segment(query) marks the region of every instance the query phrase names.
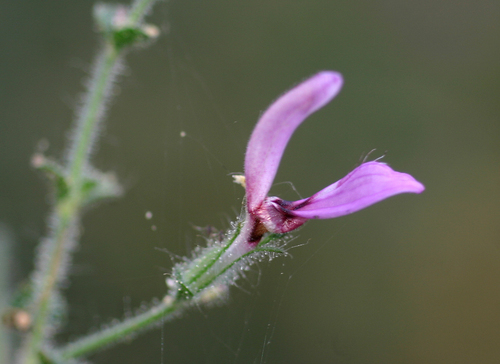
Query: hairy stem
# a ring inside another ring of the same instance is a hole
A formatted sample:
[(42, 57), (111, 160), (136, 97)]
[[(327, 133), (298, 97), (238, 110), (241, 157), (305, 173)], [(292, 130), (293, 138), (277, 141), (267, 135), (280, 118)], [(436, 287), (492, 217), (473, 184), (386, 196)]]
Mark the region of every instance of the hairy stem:
[(97, 124), (103, 113), (105, 100), (111, 89), (119, 55), (112, 45), (105, 43), (104, 48), (98, 56), (88, 93), (85, 99), (81, 114), (77, 121), (71, 152), (66, 169), (69, 173), (69, 189), (67, 195), (57, 201), (51, 220), (53, 226), (51, 235), (42, 242), (33, 280), (33, 303), (30, 307), (33, 321), (32, 329), (24, 344), (23, 356), (25, 364), (34, 364), (39, 362), (38, 353), (43, 342), (49, 334), (51, 306), (51, 301), (58, 283), (64, 278), (69, 261), (72, 248), (75, 244), (76, 232), (78, 227), (81, 210), (84, 206), (82, 186), (84, 177), (84, 171), (87, 167)]
[[(76, 244), (77, 232), (82, 210), (85, 206), (85, 188), (86, 172), (90, 171), (89, 160), (95, 143), (99, 125), (104, 116), (106, 104), (112, 94), (112, 87), (115, 80), (123, 51), (107, 39), (104, 44), (96, 59), (87, 92), (84, 98), (81, 111), (77, 118), (70, 144), (68, 157), (64, 169), (68, 189), (67, 193), (56, 201), (50, 220), (52, 230), (49, 237), (43, 240), (40, 246), (33, 278), (33, 297), (30, 309), (33, 324), (31, 331), (27, 336), (22, 346), (20, 357), (21, 362), (25, 364), (36, 364), (40, 362), (39, 353), (42, 346), (49, 337), (55, 323), (51, 321), (52, 308), (57, 291), (58, 284), (65, 278), (72, 248)], [(136, 0), (133, 5), (129, 20), (129, 26), (139, 26), (144, 16), (155, 0)]]
[(95, 141), (95, 137), (98, 131), (97, 127), (104, 113), (106, 101), (109, 97), (113, 82), (116, 76), (120, 53), (111, 43), (105, 43), (104, 48), (98, 55), (95, 64), (94, 72), (90, 82), (90, 86), (89, 91), (84, 100), (84, 105), (76, 123), (75, 137), (70, 150), (70, 157), (68, 165), (70, 172), (70, 181), (75, 188), (72, 189), (76, 191), (82, 188), (78, 188), (82, 181), (82, 175), (88, 167), (89, 160)]
[(160, 323), (172, 318), (176, 314), (180, 313), (181, 309), (187, 305), (187, 301), (180, 302), (176, 301), (168, 295), (160, 304), (156, 305), (147, 311), (130, 318), (126, 319), (120, 323), (104, 329), (94, 334), (88, 336), (69, 344), (65, 347), (57, 351), (57, 357), (64, 359), (70, 359), (90, 354), (110, 344), (119, 342), (124, 340), (131, 334), (136, 333), (141, 330), (145, 329), (152, 325)]
[(59, 222), (53, 231), (53, 235), (44, 242), (42, 248), (41, 255), (46, 256), (48, 260), (42, 257), (39, 259), (40, 271), (36, 272), (34, 280), (35, 288), (34, 292), (35, 296), (32, 308), (32, 314), (33, 320), (32, 329), (24, 344), (24, 363), (38, 363), (38, 352), (48, 333), (48, 325), (54, 288), (59, 280), (63, 269), (67, 253), (64, 251), (67, 246), (66, 242), (70, 242), (74, 240), (75, 229), (78, 217), (74, 215), (70, 216), (60, 217)]

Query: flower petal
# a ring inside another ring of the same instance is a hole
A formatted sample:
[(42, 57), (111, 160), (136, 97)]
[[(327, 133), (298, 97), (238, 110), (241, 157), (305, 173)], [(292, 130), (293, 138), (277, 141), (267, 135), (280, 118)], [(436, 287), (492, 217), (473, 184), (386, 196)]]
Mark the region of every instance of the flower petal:
[(247, 147), (245, 162), (246, 187), (248, 208), (251, 212), (263, 202), (272, 184), (285, 148), (295, 129), (311, 114), (326, 104), (339, 92), (343, 82), (342, 77), (339, 73), (328, 71), (319, 73), (298, 85), (277, 99), (262, 115), (253, 132)]
[(373, 161), (362, 164), (342, 179), (320, 191), (307, 199), (293, 202), (291, 214), (298, 217), (310, 219), (317, 218), (322, 219), (333, 218), (349, 214), (355, 212), (394, 195), (402, 193), (420, 193), (425, 189), (423, 185), (414, 179), (411, 175), (394, 171), (390, 167), (383, 163)]
[(289, 210), (289, 207), (295, 206), (295, 202), (285, 201), (277, 197), (267, 197), (255, 212), (253, 213), (269, 232), (276, 233), (286, 233), (296, 229), (302, 225), (308, 220), (304, 218), (296, 216)]

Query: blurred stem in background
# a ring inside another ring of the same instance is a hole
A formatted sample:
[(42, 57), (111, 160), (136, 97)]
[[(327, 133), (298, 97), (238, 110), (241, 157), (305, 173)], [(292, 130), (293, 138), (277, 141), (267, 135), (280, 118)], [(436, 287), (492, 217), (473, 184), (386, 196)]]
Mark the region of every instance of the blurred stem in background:
[[(10, 283), (11, 285), (10, 273), (12, 272), (11, 261), (11, 254), (12, 238), (10, 233), (4, 225), (0, 223), (0, 312), (5, 312), (8, 304), (7, 299), (11, 290)], [(11, 356), (10, 348), (11, 338), (9, 334), (2, 324), (0, 327), (0, 363), (6, 363), (10, 362)]]
[(106, 105), (112, 94), (113, 84), (120, 70), (120, 61), (126, 50), (135, 44), (142, 43), (158, 35), (158, 30), (154, 27), (143, 24), (143, 18), (156, 0), (136, 0), (130, 8), (124, 6), (97, 4), (94, 9), (94, 15), (99, 29), (103, 36), (102, 48), (95, 61), (87, 92), (84, 97), (71, 137), (65, 164), (61, 165), (38, 154), (33, 157), (32, 164), (47, 173), (54, 183), (54, 205), (49, 222), (49, 236), (41, 241), (31, 282), (31, 296), (25, 309), (29, 315), (32, 325), (23, 343), (19, 359), (22, 364), (40, 364), (40, 350), (50, 339), (57, 327), (60, 307), (58, 287), (66, 277), (71, 258), (71, 253), (77, 242), (78, 232), (82, 210), (98, 200), (120, 196), (121, 189), (112, 175), (102, 173), (93, 169), (89, 161), (97, 139), (99, 128), (105, 113)]

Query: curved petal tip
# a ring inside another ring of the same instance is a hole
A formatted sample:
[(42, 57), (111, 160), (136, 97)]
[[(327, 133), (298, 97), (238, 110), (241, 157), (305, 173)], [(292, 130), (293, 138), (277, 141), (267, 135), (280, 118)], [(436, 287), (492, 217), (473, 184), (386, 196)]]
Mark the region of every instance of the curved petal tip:
[(267, 195), (273, 181), (286, 146), (297, 127), (310, 115), (331, 101), (339, 92), (343, 83), (343, 79), (340, 73), (332, 71), (322, 71), (299, 84), (281, 96), (263, 113), (256, 126), (248, 143), (245, 161), (245, 174), (247, 182), (247, 202), (250, 210), (257, 208)]
[(403, 193), (419, 193), (423, 192), (425, 188), (423, 184), (414, 179), (411, 175), (399, 172), (393, 170), (386, 164), (374, 161), (362, 164), (342, 179), (320, 191), (309, 198), (305, 200), (297, 201), (297, 208), (292, 212), (295, 216), (309, 219), (316, 218), (322, 219), (333, 218), (353, 213), (392, 196)]

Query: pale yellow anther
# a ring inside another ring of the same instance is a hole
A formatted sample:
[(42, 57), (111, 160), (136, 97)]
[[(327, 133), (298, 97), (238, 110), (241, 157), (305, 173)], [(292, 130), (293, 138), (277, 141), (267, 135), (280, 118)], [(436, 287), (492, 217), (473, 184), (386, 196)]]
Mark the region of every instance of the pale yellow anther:
[(234, 175), (232, 176), (234, 180), (233, 182), (239, 184), (243, 186), (243, 188), (246, 188), (246, 179), (244, 175)]

